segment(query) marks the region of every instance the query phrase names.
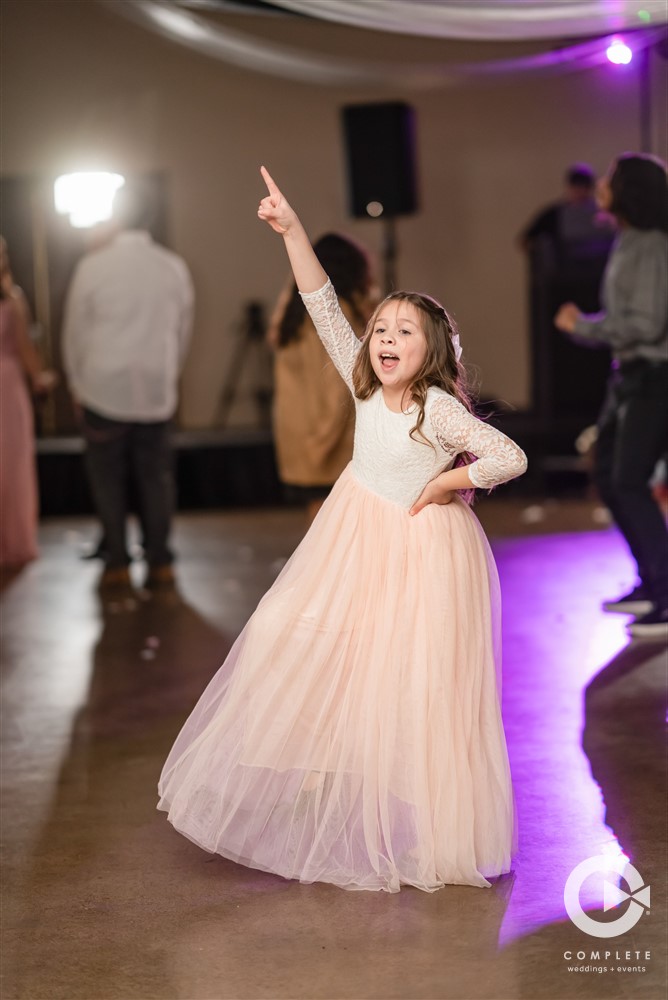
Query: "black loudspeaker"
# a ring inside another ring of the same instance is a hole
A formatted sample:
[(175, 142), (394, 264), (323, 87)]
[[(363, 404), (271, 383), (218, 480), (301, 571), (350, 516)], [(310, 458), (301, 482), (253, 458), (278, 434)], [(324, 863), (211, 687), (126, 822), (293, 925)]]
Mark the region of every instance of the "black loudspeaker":
[(357, 217), (389, 217), (416, 212), (417, 206), (415, 148), (415, 110), (403, 102), (349, 105), (343, 108), (343, 123), (347, 155), (349, 202), (351, 213)]

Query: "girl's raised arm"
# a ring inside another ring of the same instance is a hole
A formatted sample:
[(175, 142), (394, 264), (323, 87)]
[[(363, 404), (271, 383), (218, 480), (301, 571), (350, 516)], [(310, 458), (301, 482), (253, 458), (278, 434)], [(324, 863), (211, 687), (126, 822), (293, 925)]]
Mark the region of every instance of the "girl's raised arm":
[(297, 216), (263, 165), (260, 171), (268, 189), (268, 195), (261, 200), (258, 212), (258, 217), (269, 224), (274, 230), (282, 235), (298, 289), (304, 293), (316, 292), (326, 284), (327, 277), (314, 252), (308, 237)]
[(261, 166), (261, 172), (270, 193), (261, 201), (257, 215), (283, 236), (297, 286), (304, 299), (305, 306), (327, 351), (350, 391), (354, 393), (352, 374), (356, 358), (361, 346), (340, 307), (336, 292), (323, 269), (297, 216), (286, 200), (265, 168)]

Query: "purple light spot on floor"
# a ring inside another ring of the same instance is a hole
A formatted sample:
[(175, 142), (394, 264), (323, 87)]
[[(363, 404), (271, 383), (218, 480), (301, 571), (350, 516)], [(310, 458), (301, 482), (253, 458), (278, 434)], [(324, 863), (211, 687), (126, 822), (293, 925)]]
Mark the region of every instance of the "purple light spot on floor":
[[(566, 879), (575, 866), (592, 855), (623, 850), (605, 820), (605, 804), (582, 745), (584, 693), (592, 678), (628, 644), (625, 628), (627, 616), (604, 614), (600, 603), (632, 583), (633, 567), (619, 534), (612, 530), (503, 540), (493, 544), (502, 582), (504, 629), (503, 703), (505, 723), (518, 809), (519, 847), (515, 865), (516, 877), (499, 937), (503, 945), (548, 923), (566, 918), (563, 896)], [(599, 884), (585, 885), (580, 898), (584, 908), (601, 906)]]

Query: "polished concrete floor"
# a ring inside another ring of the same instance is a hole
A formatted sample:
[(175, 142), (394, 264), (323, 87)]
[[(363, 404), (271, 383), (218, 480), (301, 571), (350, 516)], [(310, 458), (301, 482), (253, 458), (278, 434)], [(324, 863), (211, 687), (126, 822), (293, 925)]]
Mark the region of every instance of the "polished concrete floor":
[[(303, 886), (208, 855), (175, 833), (156, 809), (155, 786), (162, 762), (185, 716), (302, 533), (301, 517), (289, 510), (180, 516), (174, 529), (180, 557), (178, 593), (98, 597), (95, 585), (100, 565), (79, 560), (81, 545), (95, 536), (93, 521), (57, 520), (42, 526), (42, 558), (5, 585), (1, 596), (3, 681), (3, 1000), (167, 1000), (230, 1000), (254, 998), (457, 1000), (535, 998), (663, 998), (666, 993), (665, 793), (664, 750), (666, 652), (660, 645), (626, 643), (624, 617), (602, 614), (599, 602), (632, 580), (623, 544), (589, 503), (518, 504), (499, 497), (481, 503), (479, 514), (493, 542), (504, 590), (504, 713), (516, 790), (520, 838), (514, 873), (489, 889), (450, 886), (432, 895), (405, 888), (400, 894), (350, 893), (325, 885)], [(565, 914), (565, 881), (577, 864), (597, 854), (628, 857), (651, 888), (651, 908), (628, 898), (604, 913), (602, 873), (584, 880), (579, 897), (596, 933), (581, 931)], [(604, 938), (600, 929), (631, 910), (639, 915), (634, 927)]]

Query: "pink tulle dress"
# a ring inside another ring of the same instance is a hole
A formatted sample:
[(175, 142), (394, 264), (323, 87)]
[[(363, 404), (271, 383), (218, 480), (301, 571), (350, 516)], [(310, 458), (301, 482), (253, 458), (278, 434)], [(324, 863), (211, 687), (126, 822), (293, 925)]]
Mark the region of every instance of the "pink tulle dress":
[[(493, 558), (477, 518), (460, 498), (444, 506), (430, 505), (413, 518), (407, 512), (426, 484), (466, 449), (480, 458), (469, 469), (476, 486), (488, 487), (524, 472), (526, 457), (510, 439), (475, 418), (445, 391), (429, 389), (424, 429), (434, 448), (409, 438), (416, 414), (390, 412), (380, 390), (366, 401), (356, 400), (355, 453), (305, 537), (259, 605), (181, 731), (166, 761), (159, 785), (160, 803), (174, 827), (201, 847), (245, 865), (304, 882), (329, 882), (346, 889), (398, 891), (403, 884), (432, 892), (447, 883), (489, 886), (488, 879), (509, 871), (514, 843), (514, 804), (500, 708), (499, 587)], [(329, 353), (349, 388), (359, 342), (346, 322), (330, 283), (303, 298)]]
[(18, 567), (37, 557), (37, 534), (38, 500), (35, 461), (34, 424), (32, 407), (18, 350), (18, 325), (20, 321), (15, 302), (9, 298), (0, 300), (0, 567)]

